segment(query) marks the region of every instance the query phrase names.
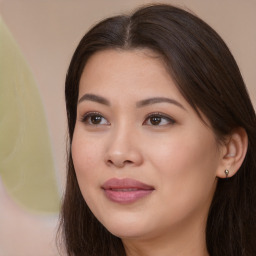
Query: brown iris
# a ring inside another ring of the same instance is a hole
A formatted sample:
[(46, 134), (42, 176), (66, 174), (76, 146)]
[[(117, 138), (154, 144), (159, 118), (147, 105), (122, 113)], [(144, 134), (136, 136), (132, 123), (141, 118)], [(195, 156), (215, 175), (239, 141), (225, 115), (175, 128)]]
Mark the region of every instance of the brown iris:
[(150, 117), (150, 123), (153, 125), (159, 125), (161, 121), (162, 118), (157, 116), (152, 116), (154, 117)]
[(96, 125), (101, 123), (102, 119), (102, 116), (96, 115), (92, 116), (91, 117), (91, 123)]

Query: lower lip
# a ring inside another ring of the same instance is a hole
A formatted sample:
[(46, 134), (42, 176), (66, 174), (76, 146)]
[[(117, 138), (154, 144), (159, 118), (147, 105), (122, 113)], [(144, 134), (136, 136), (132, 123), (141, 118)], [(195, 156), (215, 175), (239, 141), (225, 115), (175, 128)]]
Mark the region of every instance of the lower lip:
[(128, 203), (132, 203), (151, 194), (154, 191), (152, 190), (142, 190), (124, 191), (106, 190), (104, 190), (105, 194), (107, 197), (109, 199), (114, 202), (126, 204)]

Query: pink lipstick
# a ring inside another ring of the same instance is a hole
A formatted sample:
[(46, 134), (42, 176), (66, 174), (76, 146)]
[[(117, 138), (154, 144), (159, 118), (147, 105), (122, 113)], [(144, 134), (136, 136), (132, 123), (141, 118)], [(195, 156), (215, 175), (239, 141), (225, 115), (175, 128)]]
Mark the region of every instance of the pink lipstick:
[(154, 187), (133, 179), (127, 179), (129, 178), (121, 179), (114, 178), (105, 182), (102, 187), (107, 198), (114, 202), (125, 204), (132, 203), (150, 194), (154, 191)]

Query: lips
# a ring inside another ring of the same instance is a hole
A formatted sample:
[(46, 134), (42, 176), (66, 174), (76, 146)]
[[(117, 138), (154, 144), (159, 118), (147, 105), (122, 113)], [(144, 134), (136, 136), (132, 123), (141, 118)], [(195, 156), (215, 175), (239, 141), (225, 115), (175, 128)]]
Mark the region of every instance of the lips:
[(132, 203), (140, 199), (149, 195), (154, 191), (154, 187), (133, 179), (118, 179), (114, 178), (105, 182), (102, 187), (107, 198), (112, 201), (118, 203)]

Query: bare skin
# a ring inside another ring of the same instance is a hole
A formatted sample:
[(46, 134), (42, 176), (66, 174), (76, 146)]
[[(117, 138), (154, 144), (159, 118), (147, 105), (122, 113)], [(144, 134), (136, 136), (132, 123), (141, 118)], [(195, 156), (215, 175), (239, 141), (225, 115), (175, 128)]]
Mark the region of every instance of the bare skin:
[[(80, 188), (86, 202), (98, 220), (112, 233), (122, 239), (128, 256), (151, 256), (155, 255), (168, 256), (207, 256), (205, 237), (206, 220), (217, 182), (217, 177), (221, 176), (228, 162), (223, 160), (228, 151), (226, 145), (219, 145), (213, 132), (209, 125), (205, 125), (192, 108), (180, 93), (168, 73), (161, 59), (148, 50), (106, 50), (95, 54), (88, 60), (80, 81), (76, 123), (72, 145), (72, 156)], [(121, 187), (108, 189), (105, 184), (112, 179), (120, 185), (124, 179), (135, 180), (147, 185), (150, 191), (142, 195), (135, 190)]]

